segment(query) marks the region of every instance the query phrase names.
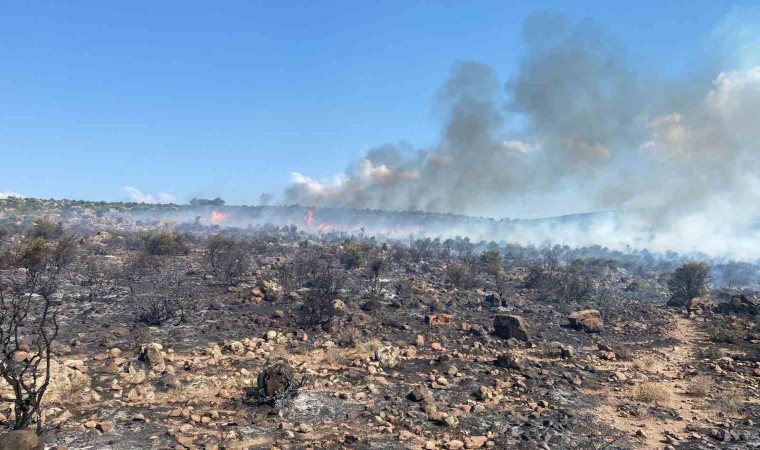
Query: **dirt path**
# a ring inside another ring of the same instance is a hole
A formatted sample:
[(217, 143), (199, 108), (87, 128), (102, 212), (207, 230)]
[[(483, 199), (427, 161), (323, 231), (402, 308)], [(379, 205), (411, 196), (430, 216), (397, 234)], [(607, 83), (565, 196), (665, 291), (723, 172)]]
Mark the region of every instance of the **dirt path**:
[[(677, 313), (663, 312), (673, 316), (665, 338), (673, 343), (638, 356), (637, 360), (631, 363), (616, 363), (605, 366), (606, 370), (620, 371), (628, 377), (627, 383), (617, 389), (610, 386), (587, 392), (600, 400), (595, 413), (599, 421), (627, 434), (640, 444), (638, 448), (655, 449), (664, 448), (667, 443), (666, 438), (668, 434), (684, 437), (688, 434), (686, 426), (695, 419), (705, 414), (698, 400), (690, 396), (686, 392), (688, 381), (683, 378), (689, 367), (694, 365), (699, 346), (707, 339), (696, 327), (692, 321)], [(640, 415), (629, 415), (622, 412), (620, 406), (624, 404), (640, 404), (633, 396), (636, 386), (644, 384), (656, 383), (670, 393), (670, 400), (665, 404), (657, 405), (661, 409), (675, 412), (678, 417), (669, 417), (664, 414), (657, 417), (650, 414)], [(636, 436), (639, 429), (643, 436)]]

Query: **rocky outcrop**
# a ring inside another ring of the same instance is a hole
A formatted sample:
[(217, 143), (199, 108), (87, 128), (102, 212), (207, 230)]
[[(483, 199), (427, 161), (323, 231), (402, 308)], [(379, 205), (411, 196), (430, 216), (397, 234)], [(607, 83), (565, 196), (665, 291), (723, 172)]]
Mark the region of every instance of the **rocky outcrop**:
[(497, 315), (494, 320), (495, 334), (500, 337), (506, 339), (514, 338), (515, 339), (526, 342), (530, 341), (530, 332), (527, 323), (523, 317), (518, 315)]
[(454, 319), (452, 315), (446, 314), (434, 314), (426, 316), (425, 320), (428, 325), (432, 327), (437, 327), (450, 326), (454, 324)]
[(382, 366), (391, 368), (396, 366), (399, 364), (400, 350), (396, 347), (391, 346), (388, 346), (377, 349), (375, 353), (375, 360), (379, 362)]
[(159, 372), (164, 371), (166, 367), (161, 351), (163, 348), (160, 343), (148, 343), (141, 348), (140, 360), (144, 362), (149, 369)]
[(4, 434), (0, 435), (0, 450), (44, 450), (44, 444), (33, 430), (15, 430)]
[(604, 323), (602, 319), (601, 314), (597, 309), (587, 309), (574, 312), (569, 315), (568, 318), (571, 327), (575, 329), (591, 333), (596, 333), (604, 331)]

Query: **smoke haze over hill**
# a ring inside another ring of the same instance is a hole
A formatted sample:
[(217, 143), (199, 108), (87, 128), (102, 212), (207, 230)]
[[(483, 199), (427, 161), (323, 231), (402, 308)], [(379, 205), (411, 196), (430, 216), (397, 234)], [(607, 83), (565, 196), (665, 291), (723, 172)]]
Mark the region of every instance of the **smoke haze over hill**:
[(407, 144), (386, 144), (373, 149), (332, 182), (322, 183), (296, 171), (285, 193), (286, 202), (313, 205), (464, 213), (502, 217), (536, 217), (598, 210), (625, 209), (628, 218), (614, 225), (615, 231), (656, 247), (759, 255), (760, 239), (757, 222), (760, 187), (760, 67), (756, 29), (741, 25), (738, 16), (726, 19), (711, 38), (723, 56), (728, 45), (735, 51), (734, 57), (707, 55), (697, 65), (700, 71), (674, 81), (639, 71), (607, 32), (591, 21), (573, 23), (564, 15), (544, 13), (528, 17), (522, 31), (527, 51), (516, 73), (503, 84), (494, 69), (480, 62), (457, 62), (448, 80), (440, 87), (435, 107), (444, 117), (439, 144), (431, 148), (416, 149)]

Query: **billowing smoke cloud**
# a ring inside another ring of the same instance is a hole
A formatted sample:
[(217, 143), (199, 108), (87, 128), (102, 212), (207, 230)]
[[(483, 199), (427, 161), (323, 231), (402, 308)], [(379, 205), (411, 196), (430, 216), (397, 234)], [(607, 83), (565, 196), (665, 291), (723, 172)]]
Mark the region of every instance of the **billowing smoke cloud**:
[(527, 52), (517, 73), (503, 82), (491, 67), (477, 62), (457, 62), (435, 101), (444, 118), (440, 142), (435, 148), (415, 149), (407, 144), (387, 144), (372, 150), (332, 182), (324, 183), (294, 172), (284, 198), (290, 203), (402, 210), (420, 210), (509, 217), (533, 217), (612, 209), (628, 211), (598, 241), (605, 246), (632, 243), (655, 250), (697, 251), (755, 259), (760, 256), (760, 63), (756, 29), (743, 27), (741, 35), (726, 39), (725, 20), (715, 35), (742, 52), (739, 59), (707, 57), (701, 69), (710, 72), (689, 74), (677, 82), (634, 70), (615, 40), (590, 21), (575, 23), (558, 14), (535, 14), (526, 20), (523, 32)]
[(127, 186), (122, 189), (129, 197), (130, 201), (138, 203), (155, 204), (159, 204), (174, 203), (176, 200), (175, 196), (167, 193), (150, 194), (144, 193), (135, 187)]
[(0, 199), (6, 199), (12, 197), (23, 198), (24, 196), (18, 193), (10, 191), (0, 191)]

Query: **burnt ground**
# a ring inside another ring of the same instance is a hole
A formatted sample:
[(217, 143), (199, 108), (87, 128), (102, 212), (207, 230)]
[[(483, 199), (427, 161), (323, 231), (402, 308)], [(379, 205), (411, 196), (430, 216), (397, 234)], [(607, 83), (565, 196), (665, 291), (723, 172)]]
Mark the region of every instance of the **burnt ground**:
[[(83, 237), (79, 252), (101, 263), (97, 286), (87, 282), (83, 265), (75, 265), (59, 292), (61, 330), (53, 350), (53, 381), (45, 401), (44, 438), (47, 445), (73, 449), (195, 448), (262, 449), (394, 449), (519, 448), (523, 449), (760, 448), (760, 411), (757, 318), (722, 314), (707, 308), (696, 311), (666, 307), (668, 291), (657, 270), (641, 273), (617, 264), (581, 275), (593, 281), (593, 293), (574, 298), (545, 298), (537, 287), (528, 287), (529, 262), (503, 261), (500, 303), (486, 301), (496, 288), (483, 272), (474, 273), (472, 286), (455, 286), (449, 268), (458, 257), (399, 256), (395, 251), (404, 244), (370, 244), (365, 250), (390, 261), (381, 274), (382, 293), (367, 294), (368, 259), (353, 267), (341, 259), (348, 243), (309, 237), (247, 248), (252, 264), (231, 284), (208, 266), (205, 236), (190, 238), (186, 254), (167, 257), (181, 263), (183, 284), (192, 288), (184, 322), (176, 314), (159, 325), (140, 323), (118, 273), (140, 248), (129, 248), (113, 230)], [(339, 267), (345, 282), (332, 300), (339, 300), (329, 320), (316, 324), (304, 320), (302, 306), (315, 286), (300, 282), (289, 295), (284, 295), (274, 268), (284, 261), (296, 261), (307, 249), (316, 250)], [(245, 389), (254, 386), (266, 360), (283, 356), (305, 382), (293, 398), (277, 406), (244, 404)], [(531, 340), (504, 339), (495, 333), (494, 317), (507, 314), (524, 317)], [(590, 308), (600, 310), (604, 331), (590, 333), (569, 327), (568, 314)], [(162, 361), (146, 360), (143, 354), (146, 346), (158, 344)], [(721, 327), (739, 331), (725, 339), (714, 336)], [(631, 289), (632, 280), (644, 281), (643, 288)], [(509, 356), (510, 364), (496, 363), (499, 357)]]

